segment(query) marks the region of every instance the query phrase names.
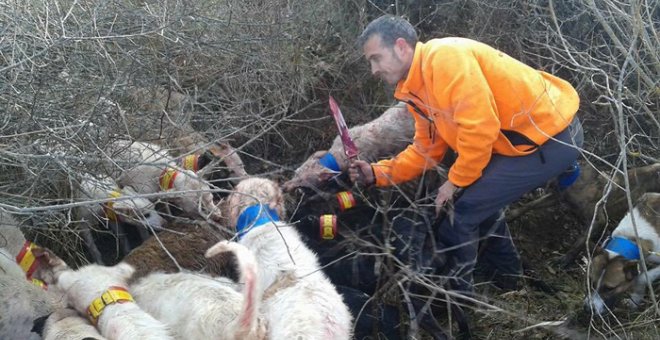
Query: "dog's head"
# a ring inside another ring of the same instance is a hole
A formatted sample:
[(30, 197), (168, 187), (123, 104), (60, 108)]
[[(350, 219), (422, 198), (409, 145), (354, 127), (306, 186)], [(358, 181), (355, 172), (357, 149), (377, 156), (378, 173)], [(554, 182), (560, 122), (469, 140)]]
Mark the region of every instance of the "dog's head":
[(190, 170), (176, 170), (179, 172), (174, 179), (171, 189), (177, 191), (181, 191), (185, 192), (170, 199), (176, 206), (190, 216), (201, 216), (206, 217), (207, 215), (213, 220), (217, 221), (222, 220), (222, 215), (220, 209), (215, 205), (209, 184)]
[(632, 287), (639, 274), (639, 260), (630, 260), (618, 255), (611, 253), (600, 247), (596, 250), (589, 267), (589, 276), (591, 285), (589, 294), (585, 299), (585, 309), (592, 310), (597, 314), (601, 314), (609, 308), (613, 307), (617, 300)]
[[(327, 151), (318, 151), (313, 154), (299, 167), (295, 171), (294, 177), (283, 184), (283, 189), (288, 192), (292, 191), (298, 188), (307, 188), (318, 189), (322, 188), (325, 183), (329, 181), (334, 177), (338, 175), (337, 171), (334, 171), (321, 164), (321, 159), (330, 153)], [(338, 164), (341, 169), (342, 164)]]
[[(117, 215), (121, 216), (122, 220), (133, 225), (145, 225), (157, 229), (162, 228), (165, 223), (165, 221), (155, 209), (154, 203), (142, 197), (136, 197), (129, 200), (117, 200), (112, 206), (112, 208)], [(138, 194), (130, 187), (126, 187), (122, 189), (123, 195), (130, 196), (137, 196)]]
[(256, 204), (263, 204), (276, 211), (279, 217), (283, 217), (285, 213), (283, 194), (277, 183), (269, 179), (253, 177), (243, 180), (236, 186), (235, 191), (229, 197), (227, 205), (228, 206), (230, 225), (235, 226), (241, 213), (247, 208)]
[(41, 247), (36, 247), (31, 250), (35, 258), (38, 263), (35, 270), (32, 275), (32, 278), (43, 281), (50, 286), (56, 286), (60, 275), (64, 272), (71, 269), (65, 262), (49, 249)]

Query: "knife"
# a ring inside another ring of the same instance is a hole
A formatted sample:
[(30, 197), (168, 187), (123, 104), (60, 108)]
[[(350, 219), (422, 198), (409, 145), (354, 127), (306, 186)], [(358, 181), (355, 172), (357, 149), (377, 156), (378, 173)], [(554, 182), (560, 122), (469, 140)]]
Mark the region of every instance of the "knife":
[(331, 113), (334, 119), (338, 129), (339, 135), (343, 144), (344, 152), (349, 161), (355, 159), (358, 155), (358, 149), (349, 134), (348, 128), (346, 124), (340, 109), (337, 103), (333, 97), (329, 95), (329, 102)]

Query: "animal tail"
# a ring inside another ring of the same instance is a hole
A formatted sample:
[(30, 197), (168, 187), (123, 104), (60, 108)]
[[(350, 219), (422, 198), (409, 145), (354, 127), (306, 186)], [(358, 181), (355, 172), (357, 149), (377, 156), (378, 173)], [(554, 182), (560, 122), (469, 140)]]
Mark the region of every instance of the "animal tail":
[(243, 291), (244, 300), (239, 319), (238, 327), (236, 331), (235, 339), (246, 339), (251, 338), (250, 334), (257, 331), (257, 313), (261, 297), (257, 289), (257, 262), (252, 252), (247, 248), (239, 243), (226, 241), (221, 241), (207, 250), (205, 257), (210, 258), (225, 252), (231, 252), (235, 255), (240, 275), (240, 281), (244, 284)]

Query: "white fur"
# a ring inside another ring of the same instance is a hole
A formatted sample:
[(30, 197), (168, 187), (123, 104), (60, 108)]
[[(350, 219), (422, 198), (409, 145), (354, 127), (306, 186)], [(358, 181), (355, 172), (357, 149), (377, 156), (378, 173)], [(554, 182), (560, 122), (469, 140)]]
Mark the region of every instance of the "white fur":
[[(175, 196), (165, 198), (170, 202), (181, 209), (190, 216), (199, 216), (204, 217), (208, 214), (211, 219), (216, 220), (220, 220), (222, 216), (219, 209), (215, 206), (209, 184), (192, 171), (182, 169), (172, 162), (167, 167), (175, 169), (179, 172), (175, 178), (172, 188), (165, 191), (171, 191), (184, 192)], [(161, 191), (160, 182), (160, 177), (166, 166), (141, 165), (133, 168), (123, 173), (117, 181), (120, 187), (125, 188), (130, 187), (140, 194), (147, 194), (156, 193)]]
[[(243, 294), (237, 292), (238, 286), (227, 279), (214, 279), (205, 275), (189, 273), (164, 274), (160, 273), (149, 274), (130, 287), (138, 304), (149, 313), (172, 328), (177, 338), (184, 339), (246, 340), (264, 338), (265, 330), (257, 320), (256, 310), (260, 296), (255, 289), (256, 261), (247, 249), (225, 247), (219, 251), (236, 251), (243, 284)], [(211, 252), (211, 256), (218, 252)]]
[[(631, 215), (629, 212), (620, 222), (612, 233), (613, 236), (618, 236), (633, 240), (636, 236), (633, 227), (632, 219), (634, 218), (639, 238), (652, 242), (653, 246), (652, 252), (660, 252), (660, 235), (659, 230), (660, 226), (652, 226), (648, 220), (641, 215), (638, 208), (634, 207)], [(657, 207), (660, 213), (660, 206)]]
[(0, 210), (0, 248), (5, 248), (8, 252), (11, 255), (15, 258), (18, 254), (23, 246), (26, 240), (22, 232), (19, 228), (18, 222), (9, 214)]
[[(612, 233), (612, 236), (621, 237), (630, 240), (640, 239), (651, 243), (651, 249), (645, 249), (650, 254), (642, 254), (646, 261), (648, 272), (644, 273), (639, 265), (640, 274), (634, 279), (629, 297), (624, 299), (624, 303), (628, 308), (635, 309), (644, 299), (648, 283), (660, 279), (660, 266), (653, 267), (652, 265), (660, 263), (660, 225), (652, 225), (651, 220), (659, 221), (656, 215), (660, 213), (660, 193), (646, 193), (639, 199), (638, 204), (633, 208), (632, 212), (628, 212), (620, 222)], [(597, 291), (591, 291), (584, 301), (585, 305), (590, 306), (596, 313), (601, 314), (608, 308), (602, 298)], [(639, 204), (647, 204), (653, 207), (657, 207), (657, 211), (653, 209), (650, 213), (655, 215), (656, 218), (650, 220), (640, 212)], [(607, 250), (607, 256), (609, 260), (614, 260), (619, 255), (611, 251)], [(632, 221), (634, 217), (637, 235)], [(605, 276), (605, 271), (601, 275)]]
[(26, 275), (15, 259), (26, 241), (24, 235), (18, 227), (18, 223), (8, 214), (0, 211), (0, 339), (29, 339), (35, 335), (31, 330), (34, 319), (49, 314), (55, 309), (63, 306), (63, 297), (51, 291), (46, 291), (27, 280)]
[[(259, 265), (258, 277), (259, 289), (263, 292), (276, 282), (281, 275), (291, 275), (296, 279), (289, 284), (278, 288), (264, 301), (261, 310), (268, 324), (269, 339), (303, 339), (307, 340), (324, 339), (329, 340), (350, 339), (352, 331), (352, 317), (347, 307), (333, 285), (321, 270), (316, 256), (303, 242), (295, 228), (283, 222), (268, 222), (261, 225), (252, 227), (238, 242), (252, 251)], [(238, 214), (247, 208), (247, 202), (257, 199), (273, 208), (283, 211), (281, 199), (281, 191), (275, 183), (266, 179), (250, 178), (239, 183), (234, 194), (229, 197), (230, 220), (235, 224)], [(244, 199), (249, 196), (253, 199)]]
[(89, 338), (101, 340), (106, 340), (89, 321), (81, 316), (74, 310), (69, 308), (60, 309), (52, 313), (48, 318), (44, 326), (43, 337), (44, 340), (79, 340)]
[(299, 280), (293, 285), (280, 290), (263, 303), (262, 309), (269, 326), (269, 335), (271, 339), (351, 339), (351, 314), (333, 285), (321, 270), (315, 254), (303, 243), (296, 230), (291, 226), (281, 222), (259, 226), (248, 232), (239, 242), (252, 250), (259, 264), (259, 287), (264, 292), (284, 272), (291, 272)]
[[(114, 181), (107, 177), (97, 179), (87, 175), (81, 180), (80, 189), (76, 194), (76, 198), (80, 200), (97, 200), (110, 198), (112, 191), (118, 191), (122, 197), (133, 197), (130, 199), (118, 200), (113, 203), (113, 209), (120, 220), (119, 222), (107, 220), (104, 204), (95, 204), (78, 208), (78, 216), (83, 223), (81, 233), (90, 252), (95, 262), (101, 263), (101, 254), (96, 246), (90, 230), (92, 226), (100, 223), (105, 224), (117, 235), (123, 235), (122, 224), (127, 224), (137, 228), (143, 240), (149, 237), (149, 233), (146, 228), (160, 229), (164, 225), (165, 221), (156, 211), (153, 203), (147, 199), (137, 196), (136, 192), (130, 188), (118, 189)], [(130, 250), (127, 238), (118, 236), (120, 248), (125, 256)]]
[(34, 285), (26, 279), (25, 273), (15, 261), (15, 255), (10, 254), (6, 249), (0, 247), (0, 339), (29, 339), (35, 336), (31, 331), (33, 325), (33, 321), (37, 318), (51, 313), (54, 309), (62, 306), (61, 298)]
[(105, 149), (105, 153), (106, 159), (104, 160), (106, 173), (113, 178), (118, 177), (125, 170), (141, 164), (168, 164), (173, 158), (168, 152), (158, 145), (150, 143), (126, 140), (113, 140)]
[[(55, 286), (66, 293), (70, 305), (83, 315), (86, 315), (87, 309), (90, 304), (111, 286), (127, 287), (127, 281), (134, 272), (133, 267), (125, 263), (121, 263), (112, 267), (105, 267), (93, 264), (81, 268), (75, 271), (62, 264), (53, 274), (56, 281)], [(105, 307), (100, 315), (96, 326), (102, 335), (109, 339), (123, 340), (142, 339), (173, 339), (169, 328), (141, 309), (136, 303), (130, 302), (112, 304)]]

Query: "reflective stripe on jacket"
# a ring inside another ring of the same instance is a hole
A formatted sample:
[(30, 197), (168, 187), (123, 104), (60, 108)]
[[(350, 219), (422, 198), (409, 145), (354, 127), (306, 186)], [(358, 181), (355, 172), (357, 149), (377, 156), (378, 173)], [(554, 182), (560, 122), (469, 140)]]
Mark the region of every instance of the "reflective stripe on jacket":
[[(457, 152), (458, 157), (449, 171), (449, 180), (458, 187), (465, 187), (477, 180), (488, 163), (493, 153), (510, 156), (528, 155), (550, 138), (565, 129), (576, 114), (579, 104), (579, 98), (575, 89), (567, 82), (555, 76), (535, 69), (485, 44), (463, 38), (443, 38), (416, 45), (412, 64), (407, 77), (398, 83), (395, 93), (396, 99), (408, 103), (408, 109), (414, 117), (416, 130), (413, 143), (395, 157), (372, 164), (376, 178), (376, 186), (384, 186), (399, 183), (413, 179), (440, 161), (449, 147)], [(513, 146), (504, 133), (515, 133), (530, 143)]]

